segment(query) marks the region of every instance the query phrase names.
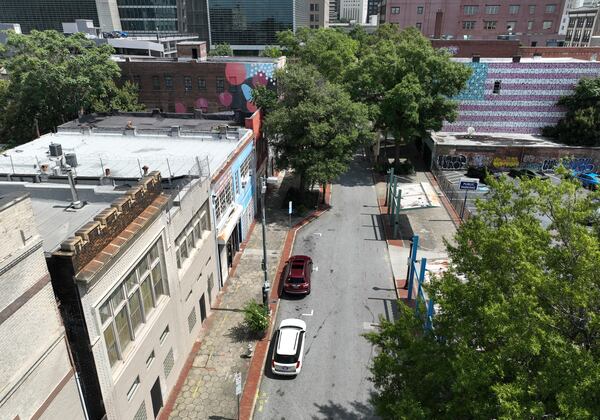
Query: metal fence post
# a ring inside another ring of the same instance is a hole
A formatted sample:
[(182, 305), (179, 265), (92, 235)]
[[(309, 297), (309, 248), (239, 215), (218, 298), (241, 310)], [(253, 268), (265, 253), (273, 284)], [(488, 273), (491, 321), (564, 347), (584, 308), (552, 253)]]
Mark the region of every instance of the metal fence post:
[(419, 314), (419, 301), (422, 296), (423, 292), (422, 291), (422, 285), (424, 281), (425, 276), (426, 262), (427, 261), (425, 257), (424, 256), (421, 260), (420, 273), (417, 280), (418, 280), (418, 289), (417, 294), (415, 300), (415, 312), (418, 317)]
[(398, 235), (398, 228), (400, 216), (400, 208), (401, 194), (401, 190), (398, 190), (397, 197), (394, 198), (397, 200), (397, 204), (395, 210), (395, 214), (393, 215), (394, 221), (394, 226), (393, 235), (394, 239), (397, 239)]
[(407, 299), (409, 302), (412, 298), (413, 282), (415, 270), (414, 264), (416, 260), (417, 251), (418, 249), (419, 237), (415, 234), (412, 239), (412, 245), (409, 257), (409, 272), (407, 281), (408, 283), (408, 292)]

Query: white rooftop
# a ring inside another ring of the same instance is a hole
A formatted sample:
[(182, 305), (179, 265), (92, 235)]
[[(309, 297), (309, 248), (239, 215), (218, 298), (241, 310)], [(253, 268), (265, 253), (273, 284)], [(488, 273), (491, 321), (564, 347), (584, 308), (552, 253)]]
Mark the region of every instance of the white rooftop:
[(63, 154), (75, 153), (78, 165), (75, 169), (76, 176), (102, 177), (106, 168), (110, 169), (110, 176), (116, 178), (140, 178), (143, 165), (147, 166), (150, 171), (159, 170), (163, 178), (187, 175), (198, 161), (204, 162), (208, 160), (210, 172), (214, 172), (224, 164), (240, 143), (251, 135), (251, 130), (236, 127), (235, 131), (228, 131), (225, 138), (220, 138), (218, 133), (205, 132), (183, 133), (171, 137), (166, 133), (126, 135), (121, 133), (101, 132), (59, 132), (55, 134), (48, 134), (30, 142), (6, 151), (0, 155), (0, 174), (10, 174), (33, 175), (40, 174), (40, 167), (44, 164), (48, 165), (48, 172), (51, 176), (53, 168), (60, 166), (59, 159), (49, 156), (49, 147), (51, 143), (61, 144)]
[[(590, 62), (589, 60), (585, 60), (568, 57), (523, 57), (520, 59), (520, 63), (571, 63), (586, 62)], [(512, 57), (506, 58), (491, 58), (481, 57), (480, 60), (481, 63), (512, 63)], [(451, 58), (452, 61), (468, 63), (466, 62), (472, 62), (472, 58), (457, 58)], [(600, 66), (600, 61), (598, 65)]]
[(538, 135), (515, 133), (475, 133), (470, 136), (468, 133), (460, 132), (431, 132), (431, 137), (436, 144), (456, 146), (496, 146), (544, 147), (559, 148), (570, 147), (577, 148), (577, 146), (571, 146), (554, 142), (549, 139)]

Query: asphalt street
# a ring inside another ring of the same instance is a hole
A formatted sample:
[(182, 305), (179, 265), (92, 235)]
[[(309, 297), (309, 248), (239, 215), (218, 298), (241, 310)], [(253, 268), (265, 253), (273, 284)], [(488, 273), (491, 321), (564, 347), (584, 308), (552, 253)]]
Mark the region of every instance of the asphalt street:
[(283, 296), (280, 303), (276, 325), (284, 318), (301, 318), (307, 323), (304, 365), (299, 375), (292, 378), (274, 377), (270, 371), (271, 351), (269, 353), (253, 419), (363, 419), (374, 418), (368, 399), (372, 388), (368, 367), (375, 351), (361, 334), (372, 330), (381, 316), (392, 320), (396, 311), (396, 299), (388, 253), (377, 208), (376, 194), (370, 172), (361, 158), (357, 157), (350, 169), (332, 188), (331, 210), (299, 231), (292, 253), (312, 256), (314, 264), (311, 295), (299, 298)]

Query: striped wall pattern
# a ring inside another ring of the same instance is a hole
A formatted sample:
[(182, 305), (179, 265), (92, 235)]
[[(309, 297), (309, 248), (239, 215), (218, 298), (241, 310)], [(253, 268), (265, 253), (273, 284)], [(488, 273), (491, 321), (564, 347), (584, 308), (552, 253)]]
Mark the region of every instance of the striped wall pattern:
[[(564, 111), (555, 105), (560, 96), (569, 95), (580, 78), (600, 76), (600, 62), (583, 62), (495, 62), (465, 63), (472, 67), (473, 73), (467, 84), (467, 88), (453, 99), (459, 100), (459, 116), (454, 123), (445, 123), (442, 130), (450, 132), (466, 132), (468, 127), (473, 126), (478, 133), (493, 132), (539, 134), (544, 126), (553, 125), (564, 115)], [(501, 81), (500, 94), (493, 94), (494, 81)]]

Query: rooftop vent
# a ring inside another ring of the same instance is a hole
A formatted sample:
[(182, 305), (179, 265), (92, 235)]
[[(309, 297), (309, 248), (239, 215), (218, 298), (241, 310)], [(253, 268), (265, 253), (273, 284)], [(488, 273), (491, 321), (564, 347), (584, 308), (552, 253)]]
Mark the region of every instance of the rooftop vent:
[(512, 62), (515, 63), (519, 63), (521, 60), (521, 56), (513, 56), (512, 58)]
[(472, 58), (472, 62), (475, 63), (479, 63), (480, 61), (480, 56), (478, 55), (473, 55)]
[(56, 143), (50, 143), (49, 148), (50, 156), (54, 157), (58, 157), (62, 156), (62, 147), (60, 144)]

